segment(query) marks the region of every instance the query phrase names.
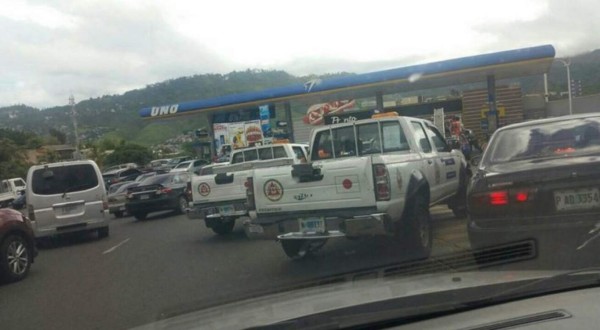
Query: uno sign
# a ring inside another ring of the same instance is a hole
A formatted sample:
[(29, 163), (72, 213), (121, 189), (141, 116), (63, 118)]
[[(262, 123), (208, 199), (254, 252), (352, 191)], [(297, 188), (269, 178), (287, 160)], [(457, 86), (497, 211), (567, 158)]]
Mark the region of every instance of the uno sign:
[(178, 104), (173, 104), (175, 105), (170, 105), (158, 107), (152, 107), (151, 110), (151, 116), (153, 117), (167, 115), (172, 115), (178, 112)]

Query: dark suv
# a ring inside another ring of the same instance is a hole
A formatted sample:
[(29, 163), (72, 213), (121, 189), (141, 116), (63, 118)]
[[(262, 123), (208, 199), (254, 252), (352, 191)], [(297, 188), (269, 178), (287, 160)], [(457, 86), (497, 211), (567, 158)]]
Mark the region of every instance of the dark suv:
[(0, 281), (5, 282), (13, 282), (18, 281), (26, 277), (37, 254), (32, 227), (30, 221), (21, 213), (12, 209), (4, 208), (0, 210)]

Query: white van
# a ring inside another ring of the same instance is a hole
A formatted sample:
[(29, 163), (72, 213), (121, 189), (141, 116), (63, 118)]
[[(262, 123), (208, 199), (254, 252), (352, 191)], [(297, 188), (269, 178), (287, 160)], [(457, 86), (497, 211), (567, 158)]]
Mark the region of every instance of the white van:
[(109, 226), (108, 205), (106, 191), (100, 170), (95, 162), (88, 160), (81, 160), (32, 166), (28, 171), (27, 180), (26, 198), (28, 215), (33, 225), (34, 233), (36, 238), (65, 233), (84, 231), (97, 231), (99, 238), (107, 237), (109, 233)]

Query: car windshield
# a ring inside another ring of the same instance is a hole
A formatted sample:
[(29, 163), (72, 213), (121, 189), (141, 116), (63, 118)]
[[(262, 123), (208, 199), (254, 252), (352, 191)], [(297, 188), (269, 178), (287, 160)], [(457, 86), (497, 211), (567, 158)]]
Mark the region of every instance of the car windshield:
[[(36, 0), (6, 0), (0, 11), (0, 329), (110, 329), (191, 327), (228, 328), (371, 328), (412, 326), (469, 329), (495, 327), (504, 314), (475, 308), (503, 290), (517, 294), (518, 283), (600, 265), (600, 120), (600, 0), (516, 0), (298, 1)], [(529, 301), (519, 315), (507, 313), (512, 323), (543, 311), (572, 312), (565, 327), (590, 328), (573, 324), (581, 317), (561, 299), (545, 296), (552, 290), (570, 294), (578, 276), (562, 276), (563, 282), (540, 282), (537, 298), (555, 302), (551, 308), (538, 301)], [(445, 322), (451, 315), (470, 324)], [(17, 233), (6, 218), (24, 228)]]

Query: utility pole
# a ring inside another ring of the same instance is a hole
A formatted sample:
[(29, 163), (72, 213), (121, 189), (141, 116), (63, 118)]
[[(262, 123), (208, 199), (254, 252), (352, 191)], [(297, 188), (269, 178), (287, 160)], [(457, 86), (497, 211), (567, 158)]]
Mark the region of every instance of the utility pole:
[(69, 98), (69, 104), (71, 107), (71, 112), (74, 129), (75, 139), (75, 157), (76, 159), (80, 159), (81, 157), (79, 149), (79, 142), (78, 129), (76, 116), (75, 101), (74, 97), (71, 93), (71, 95)]
[(572, 95), (571, 86), (570, 67), (571, 63), (570, 59), (565, 60), (567, 61), (560, 59), (556, 59), (560, 62), (566, 67), (567, 75), (568, 90), (569, 110), (569, 114), (572, 115)]

